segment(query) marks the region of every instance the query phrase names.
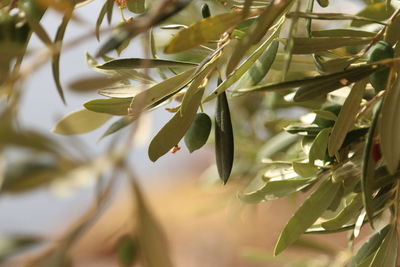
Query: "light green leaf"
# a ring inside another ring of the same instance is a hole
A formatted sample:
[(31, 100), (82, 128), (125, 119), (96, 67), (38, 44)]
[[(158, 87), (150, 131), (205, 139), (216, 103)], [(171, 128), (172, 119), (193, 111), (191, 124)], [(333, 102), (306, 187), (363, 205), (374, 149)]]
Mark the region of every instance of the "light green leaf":
[(128, 117), (124, 117), (116, 121), (108, 127), (108, 128), (100, 138), (99, 141), (108, 136), (126, 127), (132, 123), (136, 118), (129, 116)]
[(400, 160), (400, 93), (400, 77), (398, 77), (392, 87), (388, 91), (383, 101), (381, 114), (382, 118), (382, 123), (380, 123), (379, 131), (380, 133), (380, 146), (383, 158), (387, 168), (390, 174), (394, 174), (397, 170)]
[(81, 109), (83, 110), (76, 111), (69, 114), (59, 121), (52, 130), (52, 132), (63, 135), (70, 135), (81, 134), (89, 132), (94, 130), (98, 128), (108, 121), (108, 120), (112, 118), (112, 115), (101, 113), (94, 112), (86, 109)]
[(347, 223), (352, 219), (356, 218), (359, 214), (360, 213), (363, 206), (362, 198), (361, 194), (357, 194), (348, 205), (341, 210), (335, 217), (329, 220), (322, 223), (321, 226), (326, 229), (329, 230), (333, 230), (341, 228), (343, 226)]
[(107, 10), (108, 2), (111, 0), (106, 0), (103, 5), (101, 10), (100, 11), (96, 22), (96, 26), (95, 31), (96, 37), (99, 42), (100, 38), (100, 27), (107, 12)]
[(368, 241), (363, 244), (363, 245), (353, 257), (349, 263), (349, 267), (356, 267), (358, 266), (366, 259), (371, 255), (375, 254), (375, 253), (382, 243), (382, 242), (387, 235), (392, 226), (391, 225), (387, 225), (381, 230), (370, 237)]
[(363, 79), (355, 83), (350, 93), (346, 99), (339, 113), (338, 118), (333, 127), (328, 143), (328, 151), (330, 156), (334, 156), (338, 152), (342, 145), (348, 132), (349, 132), (354, 124), (357, 113), (360, 108), (360, 104), (363, 97), (364, 93), (367, 83), (367, 79)]
[(178, 111), (174, 116), (157, 134), (152, 140), (149, 146), (148, 153), (149, 157), (153, 162), (165, 154), (176, 145), (177, 145), (184, 136), (186, 132), (189, 128), (195, 116), (201, 101), (201, 98), (204, 92), (204, 88), (197, 91), (191, 100), (185, 113), (182, 114)]
[(240, 12), (232, 11), (234, 12), (225, 13), (214, 16), (213, 17), (205, 18), (193, 24), (177, 33), (168, 44), (165, 49), (165, 53), (178, 53), (208, 42), (214, 40), (219, 39), (221, 35), (230, 28), (236, 26), (242, 19)]
[(118, 59), (111, 60), (101, 65), (95, 66), (100, 69), (109, 70), (127, 69), (144, 68), (161, 68), (184, 67), (193, 67), (197, 65), (195, 63), (179, 61), (162, 59), (154, 59), (132, 58), (124, 58)]
[(120, 76), (114, 77), (96, 76), (93, 76), (89, 77), (84, 77), (76, 80), (69, 84), (69, 86), (72, 90), (81, 92), (99, 89), (99, 88), (103, 88), (109, 86), (126, 78), (128, 77), (124, 77)]
[[(263, 60), (259, 57), (262, 57), (265, 50), (271, 45), (271, 48), (266, 51), (265, 53), (268, 61), (265, 62), (265, 67), (263, 71), (268, 72), (268, 65), (272, 63), (275, 57), (276, 53), (276, 49), (279, 47), (276, 41), (274, 45), (271, 44), (275, 38), (279, 33), (282, 26), (282, 22), (277, 24), (274, 30), (269, 38), (263, 43), (236, 69), (220, 84), (217, 87), (203, 102), (207, 102), (213, 99), (220, 94), (225, 91), (233, 84), (238, 80), (244, 82), (243, 80), (239, 80), (240, 78), (249, 77), (246, 75), (254, 75), (256, 71), (254, 68), (252, 72), (250, 72), (257, 60)], [(273, 55), (275, 50), (275, 55)]]
[(370, 265), (370, 267), (383, 267), (381, 266), (390, 267), (394, 267), (398, 266), (397, 263), (397, 256), (398, 250), (397, 252), (398, 244), (398, 239), (397, 235), (396, 224), (395, 225), (391, 225), (390, 231), (389, 231), (378, 250), (373, 259)]
[(285, 0), (281, 1), (274, 1), (269, 4), (259, 16), (256, 22), (251, 25), (247, 35), (243, 39), (239, 40), (235, 47), (227, 64), (226, 72), (228, 75), (234, 70), (250, 47), (258, 43), (264, 36), (273, 25), (276, 22), (288, 11), (294, 1), (292, 0)]
[(127, 5), (128, 10), (134, 13), (139, 14), (144, 13), (146, 9), (145, 8), (145, 0), (128, 0)]
[(112, 98), (108, 99), (97, 99), (89, 101), (84, 104), (84, 107), (87, 109), (95, 112), (106, 113), (113, 115), (118, 115), (122, 116), (124, 115), (128, 115), (130, 106), (131, 106), (132, 98)]
[(138, 85), (124, 85), (112, 87), (110, 87), (98, 90), (99, 94), (107, 97), (118, 98), (126, 98), (133, 97), (147, 89), (148, 89), (153, 85), (149, 84), (142, 84)]
[[(322, 51), (334, 49), (345, 46), (349, 46), (362, 45), (367, 44), (371, 42), (373, 38), (371, 37), (318, 37), (310, 38), (295, 37), (293, 40), (293, 45), (292, 54), (310, 54)], [(287, 39), (281, 40), (286, 43)]]
[(292, 162), (292, 165), (295, 172), (302, 177), (304, 177), (306, 178), (315, 176), (318, 170), (315, 166), (307, 162), (308, 163), (296, 162)]
[(340, 183), (334, 184), (329, 180), (325, 180), (319, 187), (319, 188), (308, 197), (301, 206), (291, 218), (281, 233), (275, 248), (274, 254), (277, 255), (289, 246), (293, 244), (320, 216), (330, 205), (338, 190), (340, 186)]
[(313, 164), (315, 160), (324, 160), (326, 153), (328, 142), (329, 135), (332, 129), (333, 128), (324, 128), (324, 129), (320, 131), (318, 135), (316, 137), (311, 147), (309, 154), (309, 161), (312, 165)]
[(257, 203), (263, 201), (276, 199), (287, 196), (299, 191), (305, 187), (309, 185), (315, 181), (315, 178), (297, 178), (293, 179), (272, 180), (267, 182), (264, 186), (259, 189), (255, 191), (251, 192), (240, 193), (238, 196), (241, 201), (248, 203)]
[(239, 89), (240, 88), (245, 88), (256, 85), (266, 76), (272, 65), (275, 59), (279, 46), (279, 42), (273, 41), (268, 48), (254, 63), (248, 71), (239, 79), (235, 88)]
[[(379, 2), (381, 3), (376, 3), (370, 4), (358, 13), (357, 12), (357, 16), (360, 16), (368, 18), (372, 20), (379, 21), (384, 21), (389, 18), (394, 11), (394, 8), (390, 5), (389, 4), (388, 8), (384, 2)], [(354, 20), (351, 24), (352, 27), (361, 27), (365, 25), (369, 24), (372, 22), (364, 21), (358, 21)]]

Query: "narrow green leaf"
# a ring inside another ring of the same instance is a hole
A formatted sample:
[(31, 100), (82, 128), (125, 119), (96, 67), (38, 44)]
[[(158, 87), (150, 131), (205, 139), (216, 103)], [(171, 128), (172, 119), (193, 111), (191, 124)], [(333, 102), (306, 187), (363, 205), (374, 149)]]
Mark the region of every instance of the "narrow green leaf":
[(267, 182), (264, 186), (259, 189), (255, 191), (251, 192), (240, 193), (238, 196), (241, 201), (248, 203), (256, 203), (264, 201), (272, 200), (287, 196), (292, 194), (301, 190), (315, 181), (315, 178), (297, 178), (293, 179), (272, 180)]
[(234, 157), (234, 139), (229, 107), (225, 91), (218, 96), (215, 118), (215, 150), (217, 167), (219, 175), (224, 184), (228, 181), (232, 169)]
[(101, 76), (95, 75), (97, 76), (85, 77), (76, 80), (69, 84), (69, 86), (72, 90), (81, 92), (93, 90), (106, 87), (111, 85), (122, 80), (127, 77), (118, 76), (114, 77), (109, 77)]
[(328, 151), (330, 156), (334, 156), (338, 152), (342, 145), (348, 132), (349, 132), (354, 124), (357, 113), (360, 108), (360, 104), (363, 97), (364, 93), (367, 83), (367, 79), (363, 79), (355, 83), (351, 90), (342, 107), (339, 113), (337, 121), (335, 123), (329, 138), (328, 147)]
[(279, 46), (279, 42), (273, 41), (268, 48), (254, 63), (248, 71), (239, 79), (235, 88), (239, 89), (240, 88), (245, 88), (256, 85), (266, 76), (272, 65), (275, 59)]
[(176, 75), (163, 81), (136, 95), (135, 96), (132, 102), (132, 110), (131, 112), (134, 117), (141, 113), (144, 109), (149, 107), (155, 103), (169, 96), (171, 96), (180, 90), (189, 83), (197, 69), (198, 68), (193, 68), (186, 71)]
[(99, 42), (100, 39), (100, 27), (102, 23), (107, 12), (107, 8), (108, 4), (109, 1), (105, 1), (103, 5), (101, 10), (100, 11), (96, 22), (96, 26), (95, 31), (96, 37)]
[(57, 30), (54, 42), (58, 47), (59, 48), (58, 52), (53, 54), (52, 61), (52, 69), (54, 81), (59, 95), (64, 103), (66, 102), (61, 83), (60, 78), (60, 59), (62, 43), (65, 34), (66, 28), (72, 16), (73, 12), (73, 7), (69, 10), (67, 10), (63, 17), (62, 21), (60, 25)]
[(373, 37), (377, 34), (373, 32), (359, 30), (351, 29), (330, 29), (326, 30), (318, 30), (312, 31), (312, 36), (317, 37)]
[(73, 112), (67, 115), (63, 118), (56, 124), (52, 130), (52, 132), (63, 135), (70, 135), (81, 134), (89, 132), (94, 130), (98, 128), (108, 121), (108, 120), (112, 118), (112, 115), (101, 113), (94, 112), (86, 109), (84, 109), (77, 111)]
[(363, 244), (363, 245), (353, 257), (349, 263), (349, 267), (356, 267), (360, 264), (371, 255), (379, 248), (382, 243), (382, 242), (387, 235), (391, 227), (391, 225), (386, 225), (383, 229), (371, 236), (367, 242)]
[(197, 65), (197, 64), (189, 62), (185, 62), (172, 60), (160, 59), (154, 59), (132, 58), (125, 58), (119, 59), (111, 60), (101, 65), (96, 66), (100, 69), (111, 70), (124, 69), (147, 68), (162, 68), (183, 67), (193, 67)]
[(280, 1), (272, 1), (265, 9), (260, 15), (255, 23), (251, 25), (247, 35), (237, 43), (227, 64), (226, 74), (230, 74), (234, 70), (250, 47), (255, 44), (259, 42), (273, 25), (276, 22), (287, 12), (291, 5), (295, 1), (291, 0), (284, 0)]
[(321, 226), (326, 229), (329, 230), (333, 230), (341, 228), (343, 226), (351, 220), (355, 218), (360, 213), (363, 206), (362, 198), (361, 194), (357, 194), (352, 200), (349, 204), (345, 207), (333, 218), (329, 220), (322, 223)]
[(108, 128), (99, 139), (100, 142), (103, 138), (104, 138), (132, 124), (132, 122), (136, 120), (136, 118), (129, 116), (128, 117), (124, 117), (118, 120), (111, 124)]
[(400, 98), (400, 77), (398, 77), (392, 87), (388, 91), (383, 101), (381, 114), (383, 123), (381, 123), (379, 128), (380, 136), (380, 146), (383, 158), (387, 168), (390, 174), (394, 174), (397, 170), (400, 160), (400, 104), (399, 106)]
[[(265, 92), (280, 90), (291, 89), (300, 87), (313, 88), (315, 87), (320, 88), (322, 84), (329, 84), (329, 85), (338, 83), (341, 79), (345, 79), (350, 82), (349, 78), (354, 80), (357, 76), (363, 75), (368, 76), (370, 73), (379, 68), (377, 65), (363, 65), (354, 67), (340, 72), (312, 77), (304, 78), (304, 79), (288, 81), (280, 83), (274, 83), (257, 85), (252, 87), (239, 89), (233, 92), (244, 93), (256, 91), (267, 91)], [(341, 81), (344, 83), (341, 83), (339, 88), (349, 84), (344, 80)]]
[[(373, 38), (371, 37), (318, 37), (310, 38), (295, 37), (293, 40), (293, 45), (292, 54), (310, 54), (322, 51), (334, 49), (345, 46), (349, 46), (362, 45), (367, 44), (371, 42)], [(286, 42), (286, 39), (282, 40)]]
[[(388, 8), (384, 2), (379, 2), (381, 3), (375, 3), (367, 5), (363, 10), (356, 14), (358, 16), (365, 17), (371, 20), (378, 21), (384, 21), (389, 18), (394, 11), (394, 8), (390, 5)], [(354, 20), (351, 24), (352, 27), (361, 27), (365, 25), (372, 23), (368, 21)]]
[[(248, 75), (255, 75), (256, 71), (255, 69), (251, 70), (258, 60), (262, 60), (263, 53), (267, 54), (265, 60), (265, 67), (262, 72), (268, 72), (268, 65), (274, 61), (276, 53), (273, 56), (275, 49), (278, 49), (278, 45), (275, 41), (273, 45), (271, 44), (276, 37), (279, 33), (283, 24), (279, 23), (275, 28), (273, 32), (269, 38), (263, 43), (236, 69), (220, 84), (217, 87), (213, 92), (209, 94), (203, 102), (207, 102), (213, 99), (223, 92), (224, 92), (233, 84), (238, 80), (243, 82), (245, 78), (243, 77), (248, 77)], [(264, 52), (270, 44), (271, 48)], [(259, 77), (253, 79), (256, 80), (261, 78)], [(241, 77), (243, 80), (239, 80)]]
[(222, 34), (230, 28), (236, 26), (242, 19), (240, 12), (232, 11), (234, 12), (225, 13), (221, 14), (211, 17), (205, 18), (193, 24), (177, 33), (171, 40), (165, 49), (165, 53), (178, 53), (208, 42), (214, 40), (219, 39)]
[(106, 0), (107, 10), (107, 18), (108, 24), (111, 24), (112, 18), (114, 7), (114, 0)]
[(97, 99), (86, 102), (84, 105), (85, 108), (91, 111), (103, 113), (107, 113), (113, 115), (119, 115), (121, 116), (128, 115), (130, 106), (131, 106), (132, 98), (111, 98), (109, 99)]
[(396, 224), (395, 225), (391, 225), (390, 231), (389, 231), (378, 250), (373, 259), (370, 265), (370, 267), (383, 267), (381, 266), (390, 267), (394, 267), (398, 266), (397, 263), (397, 256), (398, 250), (397, 252), (398, 244), (398, 239), (397, 235)]
[(330, 205), (338, 190), (340, 186), (340, 183), (334, 184), (329, 180), (325, 180), (314, 193), (313, 193), (306, 199), (302, 205), (291, 218), (281, 233), (275, 248), (274, 254), (277, 255), (283, 251), (286, 248), (294, 243), (320, 216)]
[(353, 22), (359, 23), (363, 23), (367, 24), (371, 23), (375, 23), (383, 25), (386, 25), (386, 23), (380, 20), (379, 20), (372, 18), (367, 17), (360, 14), (356, 15), (340, 13), (319, 13), (299, 12), (291, 12), (287, 14), (287, 17), (292, 17), (296, 16), (304, 18), (316, 19), (321, 20), (353, 20)]
[(372, 157), (371, 151), (373, 146), (376, 129), (378, 122), (381, 110), (381, 102), (379, 102), (378, 106), (375, 111), (373, 117), (368, 133), (365, 145), (363, 154), (363, 158), (361, 172), (361, 183), (364, 207), (367, 215), (368, 220), (373, 228), (373, 215), (374, 211), (373, 204), (373, 190), (374, 178), (376, 163)]
[(144, 13), (146, 11), (145, 6), (145, 0), (128, 0), (127, 5), (128, 10), (134, 13), (139, 14)]
[(118, 98), (126, 98), (133, 97), (137, 95), (145, 90), (149, 89), (152, 85), (150, 84), (141, 84), (139, 85), (124, 85), (112, 87), (110, 87), (98, 90), (99, 94), (107, 97)]
[(137, 183), (133, 181), (133, 187), (135, 195), (136, 204), (137, 208), (137, 215), (138, 221), (137, 228), (139, 245), (143, 262), (143, 266), (148, 267), (172, 267), (173, 265), (168, 252), (169, 251), (166, 239), (163, 231), (160, 225), (156, 220), (154, 216), (149, 209), (142, 192)]
[(186, 132), (189, 128), (192, 122), (195, 117), (197, 110), (201, 102), (201, 98), (204, 92), (204, 88), (197, 91), (193, 98), (191, 100), (185, 113), (182, 114), (178, 111), (174, 116), (157, 134), (152, 140), (149, 147), (148, 151), (149, 157), (153, 162), (165, 154), (176, 145), (177, 145), (184, 136)]
[(187, 132), (186, 132), (184, 140), (186, 145), (190, 152), (191, 153), (194, 151), (199, 149), (206, 144), (207, 141), (211, 130), (212, 123), (210, 117), (205, 113), (198, 113), (195, 117)]
[(332, 129), (333, 128), (325, 128), (319, 132), (314, 141), (311, 147), (309, 154), (309, 162), (313, 165), (315, 160), (324, 160), (324, 159), (326, 155), (327, 146), (329, 135)]

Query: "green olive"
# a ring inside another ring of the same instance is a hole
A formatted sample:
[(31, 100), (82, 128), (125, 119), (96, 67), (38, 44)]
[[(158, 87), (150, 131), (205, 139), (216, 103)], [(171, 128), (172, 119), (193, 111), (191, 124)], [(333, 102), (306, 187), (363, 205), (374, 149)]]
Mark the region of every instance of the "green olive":
[[(391, 45), (385, 41), (381, 41), (376, 44), (371, 53), (369, 58), (368, 63), (371, 63), (385, 59), (392, 58), (394, 57), (394, 51)], [(378, 92), (385, 89), (386, 87), (389, 74), (390, 70), (387, 66), (382, 70), (376, 71), (372, 74), (369, 76), (369, 80), (374, 89)]]
[(187, 147), (191, 153), (196, 150), (200, 148), (206, 143), (210, 133), (212, 123), (210, 117), (205, 113), (198, 113), (195, 117), (184, 138), (185, 143)]

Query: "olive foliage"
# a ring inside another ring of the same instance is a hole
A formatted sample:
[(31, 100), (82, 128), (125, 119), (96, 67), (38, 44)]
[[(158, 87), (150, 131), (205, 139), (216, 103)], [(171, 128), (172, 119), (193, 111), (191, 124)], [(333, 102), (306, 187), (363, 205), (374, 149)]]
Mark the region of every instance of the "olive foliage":
[[(373, 228), (370, 238), (344, 260), (343, 264), (350, 266), (397, 266), (400, 144), (400, 75), (399, 70), (400, 48), (400, 10), (396, 1), (364, 1), (358, 14), (336, 13), (329, 1), (295, 0), (192, 1), (188, 0), (105, 0), (93, 31), (100, 42), (98, 50), (86, 55), (87, 65), (98, 74), (69, 82), (68, 89), (80, 92), (95, 90), (102, 96), (84, 103), (82, 109), (66, 115), (55, 126), (52, 132), (62, 135), (83, 134), (97, 129), (111, 121), (100, 138), (110, 138), (123, 129), (130, 127), (129, 138), (123, 140), (122, 149), (111, 148), (106, 155), (83, 162), (62, 153), (62, 145), (42, 134), (18, 129), (12, 124), (21, 94), (19, 81), (29, 74), (21, 65), (31, 35), (35, 34), (48, 48), (56, 90), (64, 102), (63, 86), (60, 81), (59, 63), (64, 33), (76, 7), (91, 1), (0, 0), (0, 86), (5, 108), (1, 115), (0, 142), (3, 148), (10, 146), (24, 147), (50, 155), (51, 160), (31, 159), (17, 172), (7, 173), (1, 188), (1, 192), (21, 192), (49, 183), (57, 177), (72, 175), (71, 170), (90, 169), (100, 177), (110, 170), (121, 172), (132, 178), (124, 158), (129, 152), (129, 140), (141, 115), (172, 103), (166, 110), (173, 115), (152, 139), (148, 148), (148, 157), (155, 162), (166, 154), (178, 151), (182, 139), (193, 154), (208, 142), (214, 144), (218, 173), (223, 183), (248, 183), (238, 195), (240, 201), (255, 204), (305, 192), (307, 198), (284, 226), (277, 241), (274, 254), (278, 255), (293, 244), (303, 235), (348, 232), (350, 248), (367, 224)], [(140, 261), (146, 266), (172, 266), (164, 243), (158, 240), (162, 232), (147, 208), (138, 184), (132, 179), (132, 193), (137, 199), (140, 236), (127, 235), (121, 240), (118, 252), (122, 266), (130, 266), (135, 259), (133, 251), (139, 250)], [(68, 248), (100, 210), (94, 209), (72, 230), (61, 244), (53, 247), (50, 252), (37, 259), (34, 266), (63, 266), (68, 263)], [(52, 39), (40, 23), (42, 16), (50, 7), (63, 15), (56, 36)], [(120, 56), (135, 37), (145, 41), (143, 58), (125, 58)], [(121, 24), (111, 26), (113, 32), (102, 30), (103, 20), (111, 21), (115, 4), (121, 10)], [(100, 206), (110, 193), (114, 178), (99, 192)], [(277, 117), (278, 111), (297, 111), (296, 116)], [(197, 11), (197, 19), (187, 20), (188, 8)], [(261, 118), (264, 124), (254, 127), (253, 123)], [(262, 131), (270, 136), (258, 135), (254, 131)], [(211, 131), (215, 137), (208, 141)], [(24, 240), (24, 246), (33, 241)], [(350, 1), (338, 1), (345, 5)], [(216, 112), (208, 112), (208, 106)]]

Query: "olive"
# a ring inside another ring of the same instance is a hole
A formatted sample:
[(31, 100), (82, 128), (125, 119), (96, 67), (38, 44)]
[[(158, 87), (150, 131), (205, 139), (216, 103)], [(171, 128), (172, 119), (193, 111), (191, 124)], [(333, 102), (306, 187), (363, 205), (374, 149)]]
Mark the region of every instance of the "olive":
[[(394, 57), (394, 51), (391, 45), (388, 43), (384, 41), (379, 41), (375, 46), (372, 51), (369, 57), (368, 63), (371, 63), (385, 59), (392, 58)], [(390, 70), (387, 66), (384, 69), (376, 71), (369, 76), (369, 81), (375, 90), (378, 92), (385, 89), (386, 87), (389, 74)]]
[(205, 113), (198, 113), (195, 117), (184, 138), (185, 143), (187, 147), (191, 153), (196, 150), (200, 148), (207, 142), (211, 129), (211, 127), (212, 123), (210, 117)]

